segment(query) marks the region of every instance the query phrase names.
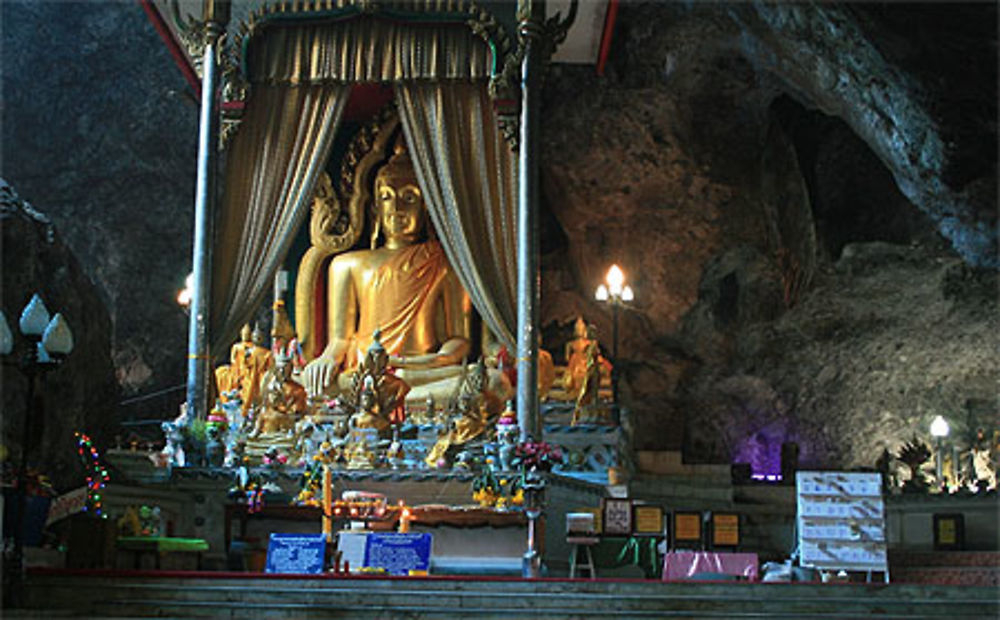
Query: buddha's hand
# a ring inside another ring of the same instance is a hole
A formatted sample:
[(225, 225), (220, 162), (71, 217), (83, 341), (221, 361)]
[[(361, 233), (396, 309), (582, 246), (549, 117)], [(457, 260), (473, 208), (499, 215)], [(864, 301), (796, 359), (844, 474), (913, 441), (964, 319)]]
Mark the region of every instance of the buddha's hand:
[(408, 369), (433, 368), (444, 365), (442, 356), (438, 353), (427, 353), (429, 354), (405, 355), (390, 355), (389, 364), (395, 368)]
[(308, 363), (302, 372), (302, 382), (309, 397), (319, 397), (327, 395), (330, 386), (334, 384), (337, 375), (338, 363), (330, 357), (323, 355)]
[(431, 369), (459, 365), (468, 352), (469, 346), (467, 339), (462, 338), (451, 338), (436, 352), (408, 355), (390, 355), (389, 364), (397, 368), (408, 369)]

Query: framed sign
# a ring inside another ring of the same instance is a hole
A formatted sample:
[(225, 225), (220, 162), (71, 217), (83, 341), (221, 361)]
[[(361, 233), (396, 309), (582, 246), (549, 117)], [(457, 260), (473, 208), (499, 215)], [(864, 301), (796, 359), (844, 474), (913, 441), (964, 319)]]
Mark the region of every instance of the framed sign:
[(935, 513), (933, 516), (933, 522), (934, 534), (933, 538), (935, 550), (962, 550), (964, 547), (964, 515), (960, 513), (950, 514), (939, 514)]
[(673, 520), (674, 546), (685, 548), (700, 548), (702, 544), (701, 512), (675, 512)]
[(266, 573), (290, 573), (319, 574), (323, 572), (326, 547), (326, 537), (322, 534), (297, 534), (271, 533), (266, 559)]
[(432, 544), (432, 535), (428, 533), (373, 532), (367, 536), (366, 541), (364, 567), (382, 569), (390, 575), (403, 576), (414, 574), (426, 575), (429, 570)]
[(801, 565), (826, 570), (843, 570), (871, 572), (882, 572), (888, 583), (888, 556), (881, 474), (873, 472), (798, 471), (796, 475), (797, 509), (797, 533)]
[(736, 513), (731, 513), (713, 512), (711, 521), (712, 525), (712, 548), (737, 548), (740, 544), (740, 516)]
[(664, 511), (662, 507), (657, 505), (643, 504), (633, 504), (633, 535), (640, 536), (662, 536), (664, 533)]
[(627, 499), (611, 498), (604, 498), (602, 505), (602, 512), (603, 534), (610, 536), (629, 536), (632, 532), (632, 505), (631, 501)]

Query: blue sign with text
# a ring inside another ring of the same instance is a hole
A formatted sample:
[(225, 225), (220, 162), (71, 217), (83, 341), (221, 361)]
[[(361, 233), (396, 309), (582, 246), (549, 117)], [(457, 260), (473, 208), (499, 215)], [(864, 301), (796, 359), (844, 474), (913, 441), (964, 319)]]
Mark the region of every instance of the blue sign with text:
[(431, 552), (432, 538), (431, 533), (409, 533), (375, 532), (367, 535), (364, 567), (384, 569), (389, 575), (409, 575), (413, 571), (425, 572), (429, 570)]
[(272, 533), (270, 537), (267, 556), (266, 573), (288, 573), (319, 574), (323, 572), (326, 547), (326, 538), (324, 534), (294, 534)]

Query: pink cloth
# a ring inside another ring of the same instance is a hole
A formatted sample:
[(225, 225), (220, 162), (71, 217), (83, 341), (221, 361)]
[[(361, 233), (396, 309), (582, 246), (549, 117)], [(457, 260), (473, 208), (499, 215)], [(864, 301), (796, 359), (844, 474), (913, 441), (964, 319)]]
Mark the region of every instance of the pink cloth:
[(758, 556), (754, 553), (737, 553), (686, 551), (678, 551), (665, 554), (662, 577), (663, 581), (688, 579), (699, 573), (716, 573), (739, 576), (752, 581), (756, 581), (758, 577)]

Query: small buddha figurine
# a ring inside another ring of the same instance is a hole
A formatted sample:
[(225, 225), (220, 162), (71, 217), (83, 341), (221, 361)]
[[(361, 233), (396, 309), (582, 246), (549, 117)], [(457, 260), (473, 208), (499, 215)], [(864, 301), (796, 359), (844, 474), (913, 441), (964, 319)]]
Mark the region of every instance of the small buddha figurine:
[(371, 391), (381, 415), (390, 423), (402, 423), (405, 418), (405, 398), (410, 389), (406, 382), (394, 375), (388, 364), (390, 357), (380, 341), (380, 330), (376, 329), (372, 343), (369, 347), (364, 359), (354, 375), (352, 387), (347, 397), (348, 402), (354, 404), (359, 410), (363, 408), (360, 402), (363, 386)]
[(273, 324), (271, 332), (272, 342), (271, 350), (273, 355), (283, 354), (291, 359), (293, 375), (297, 375), (305, 366), (305, 360), (295, 331), (288, 316), (284, 301), (279, 299), (273, 303)]
[(425, 462), (432, 467), (437, 467), (452, 446), (461, 446), (480, 437), (486, 429), (488, 413), (483, 403), (483, 399), (469, 392), (465, 392), (460, 395), (458, 403), (458, 417), (454, 418), (448, 431), (440, 436), (425, 458)]
[(350, 427), (360, 429), (375, 429), (380, 433), (391, 427), (391, 423), (388, 416), (384, 415), (379, 404), (373, 381), (368, 376), (360, 393), (357, 412), (350, 419)]
[(347, 447), (348, 453), (348, 460), (345, 467), (352, 470), (359, 469), (370, 469), (375, 467), (376, 461), (376, 457), (374, 452), (368, 444), (367, 440), (362, 438), (353, 442)]
[(259, 343), (263, 341), (263, 332), (246, 324), (241, 331), (241, 340), (232, 346), (230, 353), (230, 365), (217, 368), (215, 374), (217, 386), (223, 402), (228, 401), (234, 392), (242, 402), (242, 411), (244, 419), (248, 416), (250, 408), (259, 404), (259, 385), (264, 374), (272, 365), (271, 352)]
[(399, 429), (398, 425), (393, 425), (392, 440), (386, 452), (386, 458), (392, 469), (399, 469), (403, 466), (405, 459), (405, 452), (399, 436)]
[(262, 408), (256, 419), (251, 438), (279, 434), (288, 434), (293, 431), (297, 420), (307, 412), (307, 400), (304, 388), (291, 379), (291, 360), (286, 356), (280, 355), (275, 358), (275, 367), (269, 371), (262, 382), (263, 399)]
[(429, 396), (426, 401), (423, 415), (421, 419), (421, 423), (426, 424), (432, 424), (436, 422), (437, 411), (436, 410), (436, 403), (433, 396)]

